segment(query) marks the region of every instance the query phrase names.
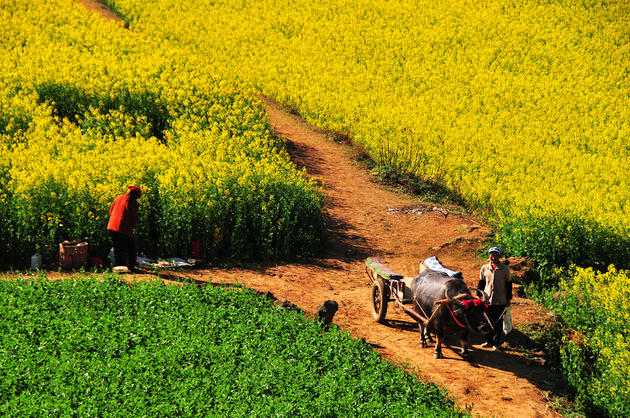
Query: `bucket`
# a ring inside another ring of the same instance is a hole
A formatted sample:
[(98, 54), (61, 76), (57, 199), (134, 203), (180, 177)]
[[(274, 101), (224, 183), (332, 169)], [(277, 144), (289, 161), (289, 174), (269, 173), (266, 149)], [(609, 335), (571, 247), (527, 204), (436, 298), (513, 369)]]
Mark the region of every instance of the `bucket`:
[(31, 269), (40, 269), (42, 266), (42, 258), (41, 254), (37, 253), (35, 253), (31, 258)]
[(65, 270), (78, 269), (87, 265), (88, 261), (88, 243), (81, 241), (69, 242), (67, 241), (59, 244), (59, 255), (61, 268)]

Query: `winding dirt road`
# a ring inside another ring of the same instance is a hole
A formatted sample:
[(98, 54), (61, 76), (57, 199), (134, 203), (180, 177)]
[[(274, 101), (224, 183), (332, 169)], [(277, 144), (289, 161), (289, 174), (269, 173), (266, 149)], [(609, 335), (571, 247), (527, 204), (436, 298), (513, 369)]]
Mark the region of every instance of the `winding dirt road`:
[[(464, 361), (457, 353), (456, 345), (444, 350), (445, 359), (433, 360), (431, 348), (422, 349), (418, 344), (419, 332), (416, 324), (394, 304), (390, 303), (386, 324), (378, 324), (372, 318), (370, 310), (370, 282), (365, 273), (365, 257), (378, 257), (394, 271), (409, 276), (417, 274), (419, 261), (435, 254), (448, 267), (462, 271), (467, 284), (474, 287), (482, 261), (476, 255), (490, 232), (489, 228), (470, 216), (453, 212), (446, 215), (434, 210), (404, 210), (410, 208), (433, 208), (431, 204), (413, 199), (374, 183), (367, 172), (353, 164), (349, 147), (334, 142), (298, 117), (285, 111), (271, 99), (261, 98), (277, 135), (285, 138), (292, 160), (324, 185), (326, 196), (326, 250), (321, 257), (302, 264), (289, 264), (247, 269), (226, 269), (212, 268), (185, 273), (189, 277), (199, 281), (221, 284), (238, 282), (299, 306), (310, 316), (324, 300), (335, 299), (340, 307), (333, 321), (357, 338), (363, 339), (388, 359), (405, 364), (408, 369), (431, 381), (444, 386), (461, 406), (468, 407), (474, 415), (487, 416), (526, 417), (558, 416), (547, 403), (548, 391), (554, 388), (554, 376), (542, 365), (539, 353), (528, 352), (522, 342), (526, 338), (518, 331), (519, 323), (547, 320), (545, 311), (528, 299), (515, 298), (513, 312), (515, 327), (504, 350), (496, 352), (480, 348), (481, 339), (477, 336), (471, 336), (473, 362)], [(99, 13), (103, 13), (102, 4), (94, 0), (74, 0)]]

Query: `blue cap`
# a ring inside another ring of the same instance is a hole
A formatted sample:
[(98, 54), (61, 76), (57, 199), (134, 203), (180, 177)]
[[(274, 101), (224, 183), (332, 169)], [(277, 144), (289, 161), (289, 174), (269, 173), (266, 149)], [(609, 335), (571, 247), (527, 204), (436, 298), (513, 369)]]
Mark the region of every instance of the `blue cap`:
[(492, 247), (488, 250), (488, 254), (495, 252), (500, 256), (502, 255), (502, 250), (498, 247), (494, 246), (496, 247)]

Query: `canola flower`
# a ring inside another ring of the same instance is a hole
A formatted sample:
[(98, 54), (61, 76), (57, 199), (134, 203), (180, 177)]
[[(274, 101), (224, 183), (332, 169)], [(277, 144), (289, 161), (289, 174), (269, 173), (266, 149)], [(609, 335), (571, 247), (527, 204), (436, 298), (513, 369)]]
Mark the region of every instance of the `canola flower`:
[[(584, 334), (583, 346), (573, 341), (567, 341), (563, 352), (564, 366), (571, 383), (580, 389), (579, 397), (606, 410), (612, 416), (626, 416), (630, 411), (630, 308), (627, 303), (630, 298), (630, 270), (617, 270), (612, 266), (605, 272), (598, 272), (590, 268), (586, 269), (574, 267), (565, 279), (560, 282), (560, 290), (565, 296), (558, 303), (566, 311), (570, 310), (572, 314), (568, 324)], [(585, 356), (593, 359), (594, 365), (584, 360)]]
[[(107, 0), (129, 20), (136, 31), (155, 33), (185, 49), (205, 55), (217, 74), (278, 99), (321, 127), (350, 135), (356, 144), (366, 149), (376, 161), (440, 183), (462, 195), (471, 206), (490, 213), (498, 228), (498, 239), (510, 252), (524, 254), (552, 263), (606, 266), (609, 262), (627, 266), (630, 255), (630, 99), (627, 17), (630, 11), (628, 2), (564, 1), (529, 0), (521, 2), (456, 0), (447, 2), (307, 1), (156, 0), (149, 8), (142, 0)], [(596, 257), (590, 255), (604, 247)]]
[[(249, 94), (241, 92), (234, 84), (209, 71), (204, 55), (192, 55), (163, 40), (128, 30), (115, 23), (105, 21), (74, 2), (42, 1), (22, 3), (0, 1), (0, 18), (4, 21), (0, 50), (0, 202), (0, 218), (7, 227), (0, 231), (2, 263), (15, 265), (16, 260), (26, 260), (38, 248), (50, 262), (56, 255), (56, 246), (61, 240), (87, 237), (95, 254), (105, 256), (110, 245), (106, 229), (109, 205), (115, 196), (125, 191), (127, 185), (136, 184), (144, 190), (137, 233), (140, 250), (150, 256), (190, 256), (192, 238), (200, 238), (204, 257), (222, 256), (254, 259), (303, 256), (316, 249), (321, 228), (322, 197), (317, 185), (306, 177), (289, 160), (281, 140), (272, 134), (262, 106)], [(217, 228), (222, 234), (222, 240), (214, 239)]]

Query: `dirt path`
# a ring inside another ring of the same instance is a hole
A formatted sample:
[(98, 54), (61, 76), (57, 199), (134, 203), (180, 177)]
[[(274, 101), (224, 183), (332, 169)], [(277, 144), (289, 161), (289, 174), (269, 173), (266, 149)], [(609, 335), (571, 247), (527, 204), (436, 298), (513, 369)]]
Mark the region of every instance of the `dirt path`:
[(117, 22), (121, 24), (125, 27), (128, 27), (128, 22), (120, 19), (118, 15), (106, 6), (99, 0), (72, 0), (76, 2), (83, 5), (88, 9), (102, 16), (107, 20), (111, 20)]
[[(471, 336), (473, 362), (463, 361), (454, 349), (444, 349), (445, 359), (432, 359), (432, 348), (421, 349), (418, 343), (419, 333), (416, 325), (394, 303), (390, 303), (386, 324), (375, 323), (370, 312), (370, 282), (365, 273), (365, 257), (376, 256), (394, 271), (409, 276), (415, 276), (420, 261), (435, 254), (447, 266), (462, 271), (468, 284), (474, 287), (481, 262), (475, 255), (490, 230), (470, 216), (452, 213), (445, 217), (441, 212), (431, 210), (415, 213), (401, 208), (434, 206), (388, 190), (372, 182), (368, 173), (354, 165), (349, 157), (350, 149), (334, 142), (296, 116), (286, 112), (270, 99), (262, 98), (275, 132), (285, 138), (292, 159), (325, 185), (328, 230), (325, 239), (327, 248), (323, 256), (306, 264), (290, 264), (251, 269), (223, 269), (213, 268), (186, 273), (200, 281), (232, 283), (236, 281), (254, 289), (272, 292), (275, 297), (294, 303), (312, 315), (323, 301), (334, 298), (340, 307), (333, 321), (357, 338), (363, 338), (386, 358), (406, 364), (424, 377), (445, 387), (461, 406), (469, 406), (474, 414), (487, 416), (526, 417), (556, 416), (544, 399), (551, 384), (549, 371), (540, 364), (540, 359), (516, 349), (519, 323), (545, 320), (544, 311), (527, 299), (515, 298), (513, 312), (516, 330), (510, 335), (511, 345), (499, 353), (479, 348), (480, 337)], [(74, 0), (88, 2), (95, 11), (94, 0)]]

